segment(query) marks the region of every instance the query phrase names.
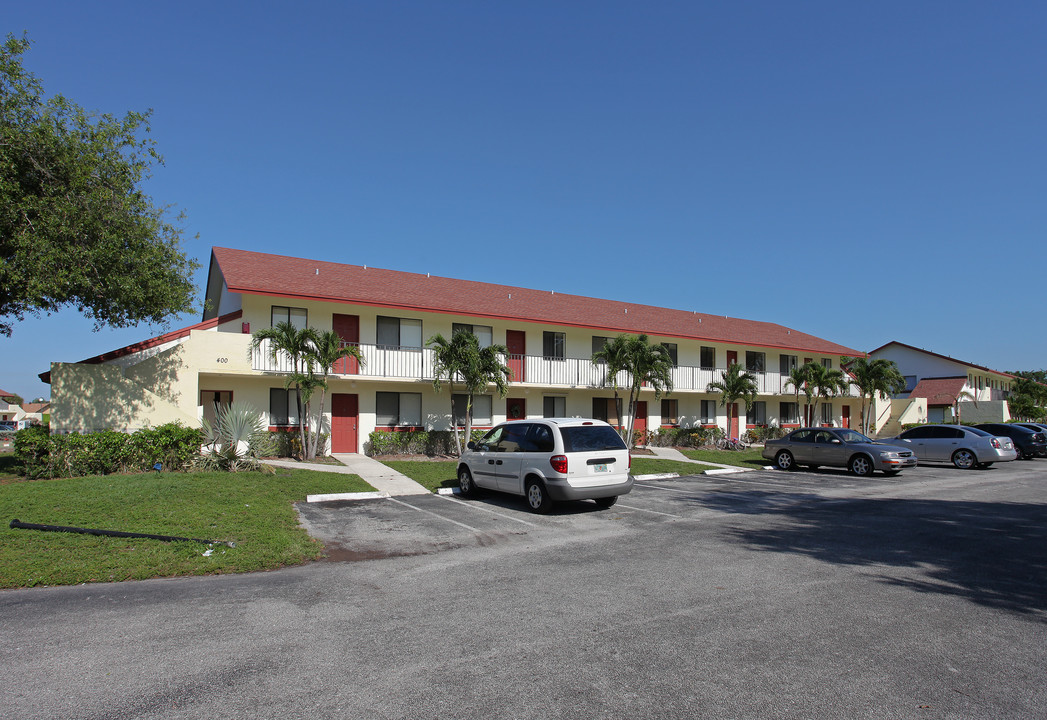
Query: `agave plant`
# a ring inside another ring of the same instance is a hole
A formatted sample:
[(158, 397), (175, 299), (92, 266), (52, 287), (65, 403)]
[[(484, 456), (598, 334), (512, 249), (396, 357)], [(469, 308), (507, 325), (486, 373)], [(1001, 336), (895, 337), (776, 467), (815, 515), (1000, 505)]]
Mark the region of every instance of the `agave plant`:
[(203, 423), (205, 442), (201, 463), (206, 468), (235, 472), (245, 470), (258, 470), (262, 468), (259, 458), (265, 454), (268, 443), (266, 427), (259, 413), (250, 404), (235, 402), (227, 406), (219, 407), (213, 424), (205, 419)]

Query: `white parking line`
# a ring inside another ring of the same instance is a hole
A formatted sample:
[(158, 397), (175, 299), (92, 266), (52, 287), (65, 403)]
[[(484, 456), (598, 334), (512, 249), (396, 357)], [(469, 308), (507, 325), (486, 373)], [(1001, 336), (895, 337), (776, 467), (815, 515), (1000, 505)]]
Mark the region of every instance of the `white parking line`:
[(468, 525), (427, 510), (415, 506), (391, 496), (389, 500), (423, 513), (429, 514), (446, 521), (467, 529), (474, 532), (480, 533), (481, 531)]
[(488, 508), (459, 500), (453, 498), (455, 496), (440, 495), (436, 496), (454, 503), (476, 510), (490, 513), (499, 517), (520, 523), (530, 527), (536, 527), (535, 524), (518, 518), (494, 511)]
[(633, 506), (625, 505), (619, 502), (615, 505), (618, 507), (643, 512), (681, 519), (685, 519), (683, 516), (657, 511), (650, 510)]

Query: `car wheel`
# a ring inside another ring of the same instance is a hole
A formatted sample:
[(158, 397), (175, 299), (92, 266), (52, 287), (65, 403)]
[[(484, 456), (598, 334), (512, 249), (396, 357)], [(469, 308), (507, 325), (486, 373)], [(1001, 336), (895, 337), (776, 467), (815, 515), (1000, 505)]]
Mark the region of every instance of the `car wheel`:
[(973, 453), (966, 449), (960, 449), (953, 453), (952, 457), (952, 461), (955, 467), (965, 470), (972, 469), (977, 466), (977, 459)]
[(534, 478), (529, 478), (526, 483), (525, 490), (528, 505), (531, 511), (540, 514), (547, 513), (551, 507), (552, 502), (542, 482)]
[(598, 506), (605, 509), (613, 506), (618, 500), (618, 496), (613, 496), (609, 497), (596, 498), (595, 501)]
[(795, 466), (794, 456), (787, 450), (781, 450), (775, 457), (776, 466), (781, 470), (792, 470)]
[(873, 466), (869, 457), (864, 455), (856, 455), (851, 460), (849, 464), (850, 471), (856, 476), (863, 477), (870, 475), (873, 471)]
[(463, 466), (459, 469), (458, 478), (460, 493), (465, 496), (470, 496), (476, 494), (477, 489), (470, 472), (468, 468)]

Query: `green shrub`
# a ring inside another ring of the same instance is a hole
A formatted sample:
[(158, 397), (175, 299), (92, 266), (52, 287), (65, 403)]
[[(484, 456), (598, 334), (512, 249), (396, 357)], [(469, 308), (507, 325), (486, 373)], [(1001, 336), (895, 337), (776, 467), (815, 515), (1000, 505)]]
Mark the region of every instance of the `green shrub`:
[(118, 472), (151, 470), (156, 462), (161, 463), (164, 469), (173, 471), (184, 470), (199, 453), (202, 439), (200, 431), (173, 423), (154, 428), (140, 430), (131, 435), (108, 430), (84, 434), (49, 435), (44, 427), (32, 427), (19, 431), (15, 436), (15, 456), (21, 466), (20, 473), (30, 479), (112, 474)]
[[(455, 443), (452, 431), (402, 431), (375, 430), (369, 436), (368, 454), (372, 456), (403, 455), (414, 454), (434, 456), (455, 454)], [(477, 440), (485, 434), (486, 430), (479, 429), (472, 432), (472, 439)]]

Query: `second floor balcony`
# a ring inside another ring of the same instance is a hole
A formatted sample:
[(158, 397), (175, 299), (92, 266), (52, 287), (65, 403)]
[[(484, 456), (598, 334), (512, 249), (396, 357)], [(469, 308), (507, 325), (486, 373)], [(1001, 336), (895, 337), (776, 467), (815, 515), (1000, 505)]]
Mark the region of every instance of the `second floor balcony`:
[[(332, 369), (335, 376), (433, 382), (435, 375), (434, 351), (429, 348), (416, 348), (354, 343), (363, 358), (362, 364), (354, 358), (341, 359)], [(554, 388), (608, 388), (605, 366), (593, 363), (589, 358), (566, 358), (520, 355), (507, 355), (503, 361), (512, 371), (512, 384)], [(706, 368), (691, 366), (677, 366), (672, 369), (673, 392), (705, 392), (709, 384), (722, 378), (725, 368)], [(292, 369), (289, 358), (281, 352), (273, 358), (267, 341), (252, 352), (252, 370), (273, 373), (291, 373)], [(750, 372), (756, 377), (759, 395), (775, 395), (792, 396), (796, 393), (792, 386), (784, 387), (788, 376), (778, 372)], [(627, 373), (620, 373), (617, 379), (619, 387), (627, 388), (631, 381)], [(858, 397), (858, 389), (852, 384), (845, 396)]]

